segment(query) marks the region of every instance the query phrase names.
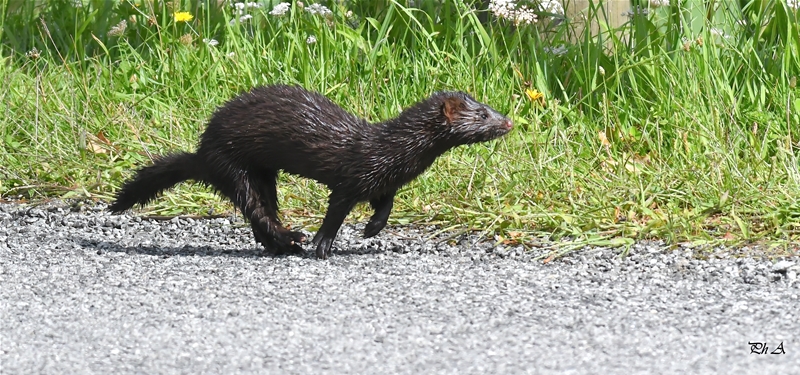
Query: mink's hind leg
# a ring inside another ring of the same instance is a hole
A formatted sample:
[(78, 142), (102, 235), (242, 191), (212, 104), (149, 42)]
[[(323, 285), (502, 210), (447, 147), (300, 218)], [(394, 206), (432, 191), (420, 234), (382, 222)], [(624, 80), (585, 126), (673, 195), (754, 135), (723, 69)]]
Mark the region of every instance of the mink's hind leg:
[(266, 248), (281, 253), (304, 253), (303, 249), (290, 237), (283, 233), (290, 232), (282, 227), (275, 216), (270, 216), (270, 213), (276, 214), (278, 208), (268, 209), (269, 203), (274, 200), (268, 196), (270, 191), (274, 191), (274, 183), (272, 181), (273, 190), (269, 189), (270, 179), (275, 180), (276, 173), (260, 175), (256, 174), (259, 178), (252, 178), (253, 172), (238, 168), (234, 164), (219, 159), (213, 161), (223, 173), (216, 173), (210, 176), (208, 182), (224, 195), (230, 199), (250, 223), (256, 241)]
[(365, 227), (364, 234), (364, 238), (369, 238), (376, 235), (386, 226), (388, 218), (392, 210), (395, 191), (393, 191), (377, 198), (370, 199), (370, 203), (375, 211), (374, 213)]
[(275, 170), (264, 170), (252, 171), (248, 173), (251, 188), (254, 189), (259, 197), (258, 206), (254, 211), (251, 218), (254, 234), (258, 232), (270, 232), (274, 233), (278, 241), (288, 244), (293, 247), (293, 251), (303, 251), (299, 244), (306, 241), (306, 237), (302, 232), (296, 231), (290, 231), (283, 226), (278, 218), (278, 207), (276, 183), (278, 174)]

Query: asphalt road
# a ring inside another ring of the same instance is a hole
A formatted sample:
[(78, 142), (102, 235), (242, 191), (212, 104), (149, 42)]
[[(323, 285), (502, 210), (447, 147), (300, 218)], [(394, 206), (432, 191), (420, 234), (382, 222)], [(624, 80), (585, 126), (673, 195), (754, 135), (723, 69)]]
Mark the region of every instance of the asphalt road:
[[(98, 207), (74, 211), (56, 202), (36, 208), (0, 203), (0, 374), (281, 374), (800, 374), (800, 261), (795, 257), (771, 260), (754, 257), (737, 258), (723, 248), (711, 253), (685, 247), (670, 249), (657, 242), (636, 244), (627, 257), (619, 258), (619, 249), (587, 248), (548, 263), (533, 259), (544, 252), (498, 247), (471, 237), (457, 237), (455, 242), (427, 240), (427, 228), (388, 228), (376, 239), (362, 240), (359, 227), (345, 226), (336, 241), (334, 257), (324, 262), (309, 256), (267, 256), (253, 243), (249, 229), (234, 219), (151, 221), (129, 215), (111, 216)], [(755, 347), (749, 342), (766, 342), (767, 354), (751, 354)]]

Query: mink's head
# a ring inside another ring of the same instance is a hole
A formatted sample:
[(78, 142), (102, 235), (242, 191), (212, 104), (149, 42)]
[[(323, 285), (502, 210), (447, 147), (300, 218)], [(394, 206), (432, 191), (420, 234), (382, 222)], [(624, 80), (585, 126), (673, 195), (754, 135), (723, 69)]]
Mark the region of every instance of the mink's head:
[(466, 93), (460, 92), (444, 92), (435, 94), (431, 98), (441, 103), (439, 109), (444, 120), (448, 136), (455, 144), (468, 144), (492, 140), (508, 133), (513, 127), (512, 121), (489, 106), (477, 101)]

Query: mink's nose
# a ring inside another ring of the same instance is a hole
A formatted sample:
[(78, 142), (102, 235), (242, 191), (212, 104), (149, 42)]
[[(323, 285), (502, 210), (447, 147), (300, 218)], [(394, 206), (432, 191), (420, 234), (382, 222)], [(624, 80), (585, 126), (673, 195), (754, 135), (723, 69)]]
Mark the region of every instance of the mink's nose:
[(513, 124), (511, 120), (510, 119), (506, 119), (503, 124), (503, 128), (507, 130), (511, 130), (513, 126)]

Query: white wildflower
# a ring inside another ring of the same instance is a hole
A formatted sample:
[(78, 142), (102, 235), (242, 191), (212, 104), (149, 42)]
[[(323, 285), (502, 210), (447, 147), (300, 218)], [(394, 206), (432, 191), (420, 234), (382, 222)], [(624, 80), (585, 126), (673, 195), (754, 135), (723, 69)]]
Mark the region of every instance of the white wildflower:
[(282, 16), (284, 15), (290, 10), (291, 4), (286, 2), (282, 2), (278, 4), (269, 12), (270, 15), (277, 16)]
[(313, 44), (317, 42), (317, 40), (315, 36), (313, 35), (311, 35), (307, 37), (306, 42), (308, 44)]
[(246, 13), (246, 9), (251, 8), (260, 8), (263, 6), (262, 5), (256, 2), (249, 2), (245, 3), (241, 2), (237, 2), (232, 4), (231, 5), (235, 10), (236, 15), (241, 16), (245, 14)]
[[(239, 23), (243, 23), (253, 18), (253, 16), (249, 14), (244, 14), (238, 18)], [(231, 25), (233, 25), (236, 23), (236, 19), (232, 19), (230, 22)]]
[(558, 56), (564, 55), (567, 51), (567, 47), (564, 45), (559, 45), (561, 46), (551, 47), (544, 47), (543, 49), (545, 53), (552, 54)]
[[(253, 18), (253, 16), (249, 14), (246, 14), (239, 17), (238, 20), (239, 23), (244, 23), (249, 20)], [(230, 20), (229, 24), (231, 25), (235, 25), (237, 20), (235, 17), (234, 19)]]
[(710, 34), (716, 36), (724, 38), (730, 38), (730, 36), (724, 33), (725, 32), (717, 28), (712, 28), (708, 31), (710, 31)]
[(539, 7), (542, 12), (554, 14), (559, 15), (564, 15), (564, 10), (563, 6), (559, 1), (555, 0), (540, 0)]
[(232, 58), (235, 56), (235, 52), (231, 52), (227, 54), (227, 57)]
[(326, 17), (332, 15), (332, 11), (330, 9), (323, 5), (315, 3), (316, 4), (311, 4), (306, 7), (306, 9), (309, 13), (314, 14), (318, 14), (321, 16)]
[(655, 8), (665, 6), (669, 6), (669, 0), (650, 0), (650, 7)]
[(237, 16), (241, 16), (245, 14), (246, 13), (245, 8), (245, 4), (240, 2), (236, 2), (238, 3), (234, 3), (230, 6), (234, 7), (234, 14)]
[(83, 1), (84, 0), (73, 0), (72, 3), (73, 7), (78, 8), (82, 8), (84, 6)]
[(206, 44), (211, 47), (214, 47), (218, 45), (219, 43), (217, 40), (213, 39), (204, 38), (203, 41)]
[(800, 8), (800, 0), (787, 0), (786, 3), (788, 7), (796, 11), (797, 10)]
[(524, 5), (519, 5), (515, 2), (510, 0), (491, 0), (488, 8), (496, 17), (506, 19), (512, 21), (515, 25), (524, 24), (528, 24), (537, 22), (537, 17), (533, 10)]
[(127, 21), (125, 20), (121, 20), (118, 24), (114, 26), (107, 32), (107, 36), (120, 36), (123, 34), (127, 27)]
[(598, 71), (601, 76), (605, 76), (606, 72), (604, 68), (602, 66), (598, 66)]

